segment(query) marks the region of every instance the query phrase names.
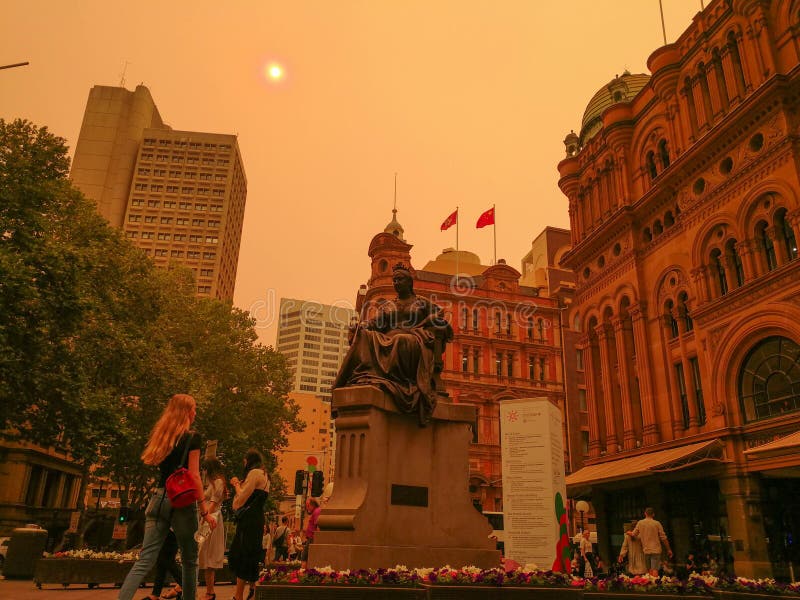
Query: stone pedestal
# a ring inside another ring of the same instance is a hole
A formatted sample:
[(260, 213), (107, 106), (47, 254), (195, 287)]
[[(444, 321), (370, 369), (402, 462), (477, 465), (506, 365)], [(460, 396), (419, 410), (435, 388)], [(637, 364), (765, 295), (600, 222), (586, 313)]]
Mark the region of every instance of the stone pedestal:
[(336, 458), (333, 494), (321, 513), (315, 541), (310, 547), (308, 567), (321, 567), (329, 565), (335, 569), (350, 569), (392, 567), (399, 564), (409, 567), (462, 566), (473, 565), (483, 568), (498, 567), (500, 555), (489, 535), (492, 529), (484, 516), (472, 506), (468, 491), (468, 448), (472, 436), (469, 427), (475, 420), (475, 407), (439, 402), (428, 427), (420, 428), (416, 416), (398, 413), (390, 396), (373, 386), (355, 386), (334, 390), (333, 407), (336, 412)]

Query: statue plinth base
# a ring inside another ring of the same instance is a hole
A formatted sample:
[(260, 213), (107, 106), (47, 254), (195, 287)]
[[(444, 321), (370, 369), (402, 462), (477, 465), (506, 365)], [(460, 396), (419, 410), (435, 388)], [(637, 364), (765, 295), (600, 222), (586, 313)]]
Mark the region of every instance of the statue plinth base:
[(472, 506), (468, 491), (468, 450), (472, 435), (469, 428), (475, 421), (475, 407), (439, 402), (427, 427), (419, 427), (416, 415), (399, 414), (390, 396), (372, 386), (354, 386), (334, 390), (333, 407), (336, 411), (336, 458), (333, 494), (322, 510), (314, 543), (310, 546), (308, 566), (347, 569), (392, 567), (399, 564), (409, 567), (468, 566), (491, 568), (499, 565), (500, 555), (489, 536), (491, 529), (486, 518)]

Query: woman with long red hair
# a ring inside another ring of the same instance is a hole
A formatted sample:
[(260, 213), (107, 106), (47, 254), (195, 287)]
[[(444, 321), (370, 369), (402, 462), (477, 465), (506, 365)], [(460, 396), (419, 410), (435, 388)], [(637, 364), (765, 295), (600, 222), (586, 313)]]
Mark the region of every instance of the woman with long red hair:
[[(119, 600), (131, 600), (144, 577), (151, 571), (170, 528), (174, 531), (181, 553), (183, 588), (182, 593), (185, 600), (195, 600), (197, 583), (198, 545), (194, 538), (198, 525), (198, 503), (201, 517), (213, 530), (217, 523), (209, 512), (203, 493), (199, 470), (201, 441), (199, 435), (190, 428), (196, 416), (196, 404), (194, 398), (187, 394), (176, 394), (171, 398), (151, 432), (149, 440), (142, 455), (143, 463), (159, 467), (159, 483), (147, 507), (144, 539), (139, 556), (120, 589)], [(195, 498), (199, 500), (180, 508), (173, 507), (165, 491), (166, 480), (181, 467), (188, 468), (196, 490)]]

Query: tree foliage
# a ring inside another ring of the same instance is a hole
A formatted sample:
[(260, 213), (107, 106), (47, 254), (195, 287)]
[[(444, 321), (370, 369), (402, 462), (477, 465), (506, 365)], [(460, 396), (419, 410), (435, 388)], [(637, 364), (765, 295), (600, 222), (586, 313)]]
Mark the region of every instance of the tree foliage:
[(181, 267), (160, 269), (97, 214), (94, 206), (67, 179), (69, 164), (64, 140), (26, 121), (0, 122), (0, 426), (4, 437), (66, 447), (78, 461), (130, 490), (131, 506), (141, 506), (153, 480), (154, 470), (143, 466), (139, 458), (150, 430), (170, 395), (180, 392), (190, 393), (199, 401), (196, 427), (204, 439), (215, 439), (231, 465), (238, 465), (248, 446), (260, 449), (274, 466), (274, 451), (285, 445), (287, 432), (298, 428), (297, 408), (287, 397), (292, 378), (282, 355), (258, 343), (251, 316), (223, 301), (196, 298), (192, 273)]

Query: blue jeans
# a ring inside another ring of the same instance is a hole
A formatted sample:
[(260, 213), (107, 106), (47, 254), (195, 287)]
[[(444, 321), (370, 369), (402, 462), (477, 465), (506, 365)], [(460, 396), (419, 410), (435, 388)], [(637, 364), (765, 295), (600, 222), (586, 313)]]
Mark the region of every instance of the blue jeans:
[(163, 489), (158, 489), (151, 499), (145, 512), (146, 520), (144, 538), (139, 558), (127, 576), (119, 592), (118, 600), (131, 600), (145, 577), (150, 573), (156, 564), (159, 553), (170, 528), (174, 531), (181, 552), (182, 570), (183, 596), (185, 600), (195, 600), (197, 583), (198, 559), (198, 546), (194, 538), (198, 525), (197, 507), (195, 503), (183, 508), (173, 509)]

